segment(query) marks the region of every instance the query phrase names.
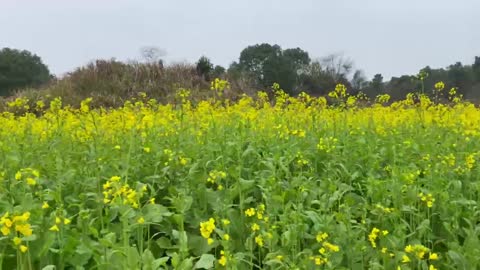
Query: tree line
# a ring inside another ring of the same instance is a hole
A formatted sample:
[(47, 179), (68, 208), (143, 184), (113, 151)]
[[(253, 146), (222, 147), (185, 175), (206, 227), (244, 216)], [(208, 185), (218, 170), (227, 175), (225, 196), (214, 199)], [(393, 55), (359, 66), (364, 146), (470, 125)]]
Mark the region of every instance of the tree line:
[[(249, 46), (241, 51), (238, 60), (233, 62), (229, 67), (214, 65), (208, 57), (202, 56), (195, 64), (180, 67), (165, 66), (161, 58), (162, 54), (154, 48), (145, 48), (142, 53), (147, 63), (122, 63), (114, 60), (110, 61), (97, 60), (88, 66), (79, 68), (69, 73), (63, 78), (55, 78), (39, 56), (28, 51), (9, 48), (0, 49), (0, 96), (10, 96), (25, 88), (47, 88), (61, 80), (76, 80), (81, 84), (86, 84), (80, 80), (87, 78), (86, 74), (100, 70), (109, 70), (109, 76), (101, 84), (90, 78), (88, 82), (89, 91), (97, 91), (107, 94), (116, 87), (133, 88), (128, 86), (129, 80), (136, 80), (137, 85), (140, 77), (151, 83), (156, 80), (162, 81), (162, 76), (169, 74), (169, 81), (171, 85), (181, 86), (187, 73), (191, 84), (208, 85), (207, 83), (215, 78), (228, 79), (239, 92), (249, 92), (268, 89), (275, 83), (279, 84), (285, 92), (294, 95), (305, 92), (315, 96), (325, 95), (339, 83), (344, 84), (352, 95), (361, 92), (372, 98), (381, 94), (389, 94), (393, 100), (402, 99), (410, 92), (421, 91), (427, 94), (433, 93), (435, 83), (441, 81), (449, 88), (456, 87), (458, 92), (468, 99), (480, 101), (480, 57), (475, 57), (472, 64), (455, 63), (444, 68), (435, 69), (428, 66), (420, 70), (418, 74), (403, 75), (386, 81), (380, 73), (375, 75), (371, 79), (367, 79), (362, 70), (354, 69), (353, 61), (339, 54), (332, 54), (322, 58), (312, 60), (308, 52), (300, 48), (283, 48), (275, 44), (263, 43)], [(121, 76), (123, 84), (113, 84), (105, 81)], [(155, 85), (165, 93), (173, 90), (159, 84)], [(147, 76), (137, 74), (139, 70), (148, 70)], [(111, 73), (116, 71), (120, 72), (115, 77)], [(141, 87), (145, 87), (146, 83), (140, 82)], [(152, 92), (161, 90), (152, 88)], [(169, 72), (161, 71), (170, 68)], [(110, 84), (107, 89), (104, 84)], [(75, 88), (71, 91), (81, 91)], [(129, 76), (129, 72), (136, 75)], [(199, 79), (205, 83), (197, 82)], [(129, 93), (128, 88), (124, 93)]]

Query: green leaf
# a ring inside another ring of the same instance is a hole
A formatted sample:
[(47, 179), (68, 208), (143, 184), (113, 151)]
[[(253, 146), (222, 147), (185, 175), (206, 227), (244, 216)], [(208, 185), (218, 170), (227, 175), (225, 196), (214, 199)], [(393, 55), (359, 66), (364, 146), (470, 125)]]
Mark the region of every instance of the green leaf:
[(167, 217), (172, 215), (172, 213), (165, 207), (161, 205), (155, 204), (149, 204), (145, 206), (144, 211), (144, 215), (146, 220), (150, 222), (157, 223), (158, 223), (162, 222), (163, 218), (163, 217)]
[(140, 261), (140, 256), (138, 252), (137, 248), (133, 247), (129, 247), (127, 250), (127, 255), (128, 261), (127, 263), (129, 267), (129, 269), (136, 269), (138, 268), (138, 264)]
[(157, 269), (153, 266), (155, 259), (152, 253), (149, 249), (145, 249), (142, 255), (142, 258), (143, 270), (152, 270)]
[(159, 266), (166, 266), (166, 264), (169, 260), (171, 258), (167, 257), (164, 257), (157, 259), (153, 262), (152, 267), (153, 265), (153, 269), (157, 269), (161, 267)]
[(197, 262), (194, 267), (196, 269), (210, 269), (214, 267), (215, 258), (213, 255), (209, 254), (203, 254)]
[(191, 258), (186, 258), (188, 259), (184, 259), (181, 263), (176, 269), (181, 270), (191, 270), (193, 266), (193, 259)]
[(208, 243), (206, 239), (198, 235), (190, 235), (188, 238), (188, 245), (190, 248), (192, 253), (196, 256), (200, 256), (210, 251), (216, 245), (208, 245)]

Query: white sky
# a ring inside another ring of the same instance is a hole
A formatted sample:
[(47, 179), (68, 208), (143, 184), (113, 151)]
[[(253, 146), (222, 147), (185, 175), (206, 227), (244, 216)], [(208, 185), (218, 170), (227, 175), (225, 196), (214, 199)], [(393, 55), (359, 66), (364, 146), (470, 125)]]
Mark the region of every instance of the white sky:
[(241, 0), (235, 1), (203, 0), (178, 0), (174, 1), (158, 0), (0, 0), (0, 47), (9, 47), (29, 50), (39, 55), (54, 73), (60, 75), (97, 58), (140, 59), (139, 49), (144, 46), (156, 46), (167, 51), (166, 62), (185, 61), (194, 62), (202, 55), (209, 57), (213, 63), (228, 66), (231, 62), (237, 60), (241, 50), (249, 45), (266, 42), (279, 44), (282, 48), (299, 47), (309, 52), (312, 58), (322, 57), (331, 53), (340, 52), (354, 60), (357, 68), (362, 68), (370, 79), (376, 73), (382, 73), (386, 79), (404, 74), (413, 74), (428, 64), (433, 68), (444, 67), (457, 61), (471, 65), (475, 56), (480, 56), (480, 16), (480, 0), (335, 0)]

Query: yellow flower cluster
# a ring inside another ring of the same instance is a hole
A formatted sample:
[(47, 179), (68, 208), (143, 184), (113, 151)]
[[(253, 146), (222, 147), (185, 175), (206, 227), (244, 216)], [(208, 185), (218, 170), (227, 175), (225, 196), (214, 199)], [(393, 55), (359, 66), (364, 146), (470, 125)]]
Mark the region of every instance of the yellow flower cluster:
[(328, 153), (334, 150), (338, 141), (338, 139), (331, 136), (326, 138), (321, 138), (320, 137), (319, 142), (317, 145), (317, 149), (324, 151), (327, 153)]
[(139, 199), (143, 196), (143, 192), (147, 189), (146, 185), (142, 185), (142, 189), (140, 192), (136, 190), (131, 188), (128, 184), (124, 184), (120, 182), (121, 177), (117, 176), (112, 176), (103, 186), (103, 192), (104, 198), (103, 200), (104, 204), (112, 204), (118, 200), (122, 202), (125, 205), (129, 205), (135, 208), (139, 208)]
[(217, 183), (221, 180), (226, 178), (227, 176), (226, 172), (214, 170), (212, 171), (210, 171), (208, 175), (207, 182), (213, 184), (217, 184), (217, 190), (223, 190), (224, 187), (223, 186), (221, 183)]
[(297, 165), (301, 167), (301, 166), (305, 166), (309, 164), (309, 160), (304, 158), (302, 153), (300, 152), (298, 152), (296, 157), (296, 161)]
[(328, 95), (329, 97), (338, 99), (339, 98), (345, 98), (347, 95), (346, 91), (347, 89), (345, 85), (341, 84), (337, 84), (334, 91), (329, 92)]
[(380, 210), (384, 213), (392, 213), (395, 209), (393, 208), (385, 207), (380, 204), (376, 204), (375, 207)]
[(217, 78), (215, 80), (211, 82), (211, 90), (213, 90), (217, 92), (220, 97), (226, 89), (230, 89), (230, 85), (228, 81)]
[(445, 86), (444, 82), (440, 81), (441, 82), (437, 82), (434, 86), (435, 90), (439, 92), (443, 90), (445, 87)]
[(391, 97), (389, 97), (391, 96), (387, 94), (383, 94), (381, 95), (377, 95), (375, 99), (376, 102), (382, 104), (388, 103)]
[(469, 170), (473, 170), (471, 169), (473, 168), (476, 161), (475, 158), (476, 154), (475, 153), (473, 154), (469, 154), (466, 158), (465, 160), (467, 169)]
[(222, 266), (226, 266), (227, 262), (227, 258), (225, 254), (225, 251), (223, 250), (220, 251), (221, 256), (219, 260), (218, 259), (218, 263)]
[(27, 237), (32, 235), (33, 231), (30, 224), (28, 222), (30, 218), (30, 212), (25, 212), (21, 215), (16, 215), (11, 218), (8, 211), (0, 219), (0, 224), (2, 227), (0, 230), (3, 236), (9, 236), (13, 229), (16, 233), (13, 234), (14, 236), (12, 240), (15, 246), (23, 253), (24, 253), (28, 250), (27, 246), (22, 244), (22, 240), (19, 236)]
[(0, 219), (0, 225), (2, 225), (2, 228), (0, 230), (4, 236), (6, 236), (10, 234), (12, 227), (15, 231), (20, 233), (24, 236), (28, 236), (32, 235), (32, 231), (31, 226), (28, 222), (28, 221), (30, 217), (30, 212), (25, 212), (21, 215), (16, 215), (11, 218), (10, 219), (9, 212), (6, 212)]
[(71, 219), (67, 218), (57, 217), (59, 216), (55, 217), (55, 224), (49, 228), (49, 230), (54, 232), (58, 232), (60, 231), (60, 227), (58, 227), (62, 225), (67, 225), (71, 223)]
[(18, 181), (25, 180), (25, 181), (29, 186), (33, 186), (37, 185), (37, 181), (40, 176), (40, 174), (38, 170), (30, 168), (24, 168), (17, 172), (16, 171), (15, 178)]
[(319, 255), (312, 256), (311, 255), (310, 260), (314, 261), (315, 265), (322, 265), (328, 263), (332, 252), (334, 253), (340, 251), (340, 247), (337, 245), (333, 244), (326, 240), (330, 237), (329, 236), (328, 233), (324, 232), (318, 232), (315, 238), (317, 242), (322, 244), (318, 251)]
[[(416, 244), (414, 245), (407, 245), (404, 249), (404, 250), (406, 254), (402, 255), (402, 263), (408, 263), (412, 261), (412, 259), (408, 256), (410, 255), (414, 256), (412, 258), (414, 258), (418, 260), (429, 260), (430, 262), (431, 263), (439, 259), (439, 255), (436, 253), (430, 251), (430, 249), (420, 244)], [(437, 268), (432, 264), (430, 264), (429, 269), (429, 270), (433, 270)]]
[(422, 192), (421, 191), (418, 195), (418, 196), (422, 202), (424, 202), (427, 206), (429, 208), (433, 207), (433, 203), (435, 202), (435, 199), (432, 194), (428, 193), (429, 194), (425, 194)]
[(377, 243), (376, 242), (380, 235), (381, 236), (386, 236), (389, 232), (386, 230), (381, 230), (375, 227), (371, 230), (371, 231), (369, 235), (368, 234), (368, 239), (372, 247), (375, 248), (377, 247)]
[(216, 228), (215, 223), (215, 219), (213, 218), (211, 218), (207, 221), (201, 222), (200, 225), (200, 232), (203, 238), (208, 239), (206, 240), (211, 239), (211, 235)]
[(258, 220), (263, 220), (266, 222), (268, 222), (268, 217), (264, 217), (265, 210), (266, 208), (265, 204), (261, 203), (262, 204), (259, 204), (257, 208), (249, 208), (244, 211), (245, 215), (245, 216), (250, 217), (257, 215), (256, 216)]

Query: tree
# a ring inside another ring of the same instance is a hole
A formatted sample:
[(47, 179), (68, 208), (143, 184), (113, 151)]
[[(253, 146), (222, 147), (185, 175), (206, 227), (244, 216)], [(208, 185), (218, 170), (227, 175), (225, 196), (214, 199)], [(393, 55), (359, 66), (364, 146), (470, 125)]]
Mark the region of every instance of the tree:
[(472, 69), (474, 74), (474, 78), (476, 82), (480, 82), (480, 57), (476, 56), (475, 55), (475, 60), (473, 66), (472, 64)]
[(375, 74), (372, 80), (371, 85), (372, 88), (376, 96), (377, 95), (381, 94), (384, 92), (383, 77), (381, 74)]
[(466, 66), (464, 67), (461, 62), (457, 62), (454, 64), (449, 66), (448, 69), (448, 78), (452, 86), (458, 87), (460, 93), (464, 94), (467, 93), (471, 85), (472, 80), (471, 79), (469, 71)]
[(223, 66), (217, 65), (216, 65), (213, 70), (213, 76), (216, 78), (220, 78), (225, 75), (226, 70)]
[(27, 87), (37, 87), (48, 82), (51, 78), (51, 76), (48, 68), (42, 61), (40, 57), (25, 50), (19, 50), (7, 48), (3, 48), (0, 52), (0, 95), (5, 96), (10, 95), (14, 90)]
[(398, 78), (396, 77), (392, 77), (390, 81), (385, 87), (385, 93), (389, 94), (391, 96), (392, 100), (398, 100), (403, 99), (405, 98), (407, 94), (412, 93), (416, 91), (418, 91), (418, 79), (414, 76), (404, 75)]
[(214, 68), (213, 64), (211, 63), (210, 59), (205, 56), (203, 56), (197, 61), (196, 66), (196, 70), (198, 75), (203, 77), (204, 79), (208, 81), (210, 80), (210, 76)]
[(238, 74), (245, 73), (256, 81), (257, 87), (269, 87), (274, 83), (279, 83), (282, 88), (290, 92), (295, 92), (298, 85), (299, 76), (311, 61), (308, 53), (299, 48), (288, 49), (284, 50), (278, 45), (272, 45), (264, 43), (246, 47), (241, 53), (238, 63), (234, 63), (230, 68), (231, 72)]

